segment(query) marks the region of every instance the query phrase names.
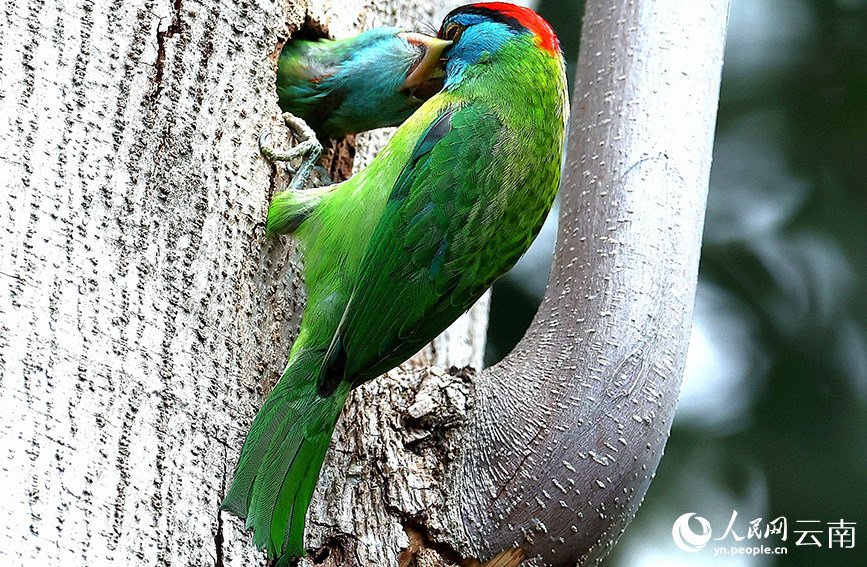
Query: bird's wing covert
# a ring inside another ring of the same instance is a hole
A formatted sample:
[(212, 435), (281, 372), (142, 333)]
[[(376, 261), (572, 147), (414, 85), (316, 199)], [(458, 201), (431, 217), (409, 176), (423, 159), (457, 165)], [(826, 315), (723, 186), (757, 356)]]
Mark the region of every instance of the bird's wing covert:
[(502, 267), (479, 261), (480, 253), (494, 236), (492, 218), (499, 216), (501, 204), (495, 197), (504, 176), (494, 157), (504, 133), (500, 119), (483, 105), (470, 105), (445, 108), (420, 137), (410, 158), (396, 182), (364, 257), (343, 332), (343, 344), (347, 354), (346, 376), (355, 380), (369, 379), (406, 359), (443, 330), (475, 301), (502, 271)]

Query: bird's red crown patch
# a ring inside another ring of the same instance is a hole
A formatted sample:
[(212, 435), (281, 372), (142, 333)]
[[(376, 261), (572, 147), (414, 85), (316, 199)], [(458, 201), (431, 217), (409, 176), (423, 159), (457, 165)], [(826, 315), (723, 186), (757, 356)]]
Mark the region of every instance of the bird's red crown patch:
[(560, 47), (558, 39), (550, 24), (534, 11), (528, 8), (508, 3), (500, 2), (494, 2), (490, 3), (483, 3), (473, 4), (472, 7), (486, 9), (498, 12), (504, 16), (514, 19), (537, 36), (539, 47), (555, 55), (562, 55), (562, 51)]

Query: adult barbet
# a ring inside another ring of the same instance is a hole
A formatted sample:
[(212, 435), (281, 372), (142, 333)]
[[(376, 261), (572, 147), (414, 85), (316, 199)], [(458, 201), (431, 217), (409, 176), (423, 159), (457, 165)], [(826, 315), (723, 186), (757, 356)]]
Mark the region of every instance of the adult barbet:
[(557, 192), (568, 107), (564, 63), (558, 41), (551, 27), (532, 10), (504, 3), (471, 4), (452, 11), (444, 20), (438, 37), (452, 43), (443, 51), (444, 89), (424, 103), (398, 130), (375, 160), (351, 179), (327, 188), (279, 193), (268, 210), (268, 230), (278, 233), (294, 231), (304, 251), (308, 302), (285, 372), (254, 420), (246, 440), (223, 508), (243, 517), (254, 531), (254, 543), (282, 562), (302, 555), (305, 515), (335, 423), (351, 389), (400, 364), (427, 344), (467, 309), (525, 253), (541, 227)]

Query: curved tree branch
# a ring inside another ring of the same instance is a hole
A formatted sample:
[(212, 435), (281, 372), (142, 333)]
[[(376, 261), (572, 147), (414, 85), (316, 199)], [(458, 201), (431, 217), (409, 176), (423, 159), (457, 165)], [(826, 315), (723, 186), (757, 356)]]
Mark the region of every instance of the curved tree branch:
[(477, 381), (475, 406), (457, 444), (465, 446), (450, 477), (457, 487), (450, 504), (461, 511), (473, 556), (487, 557), (507, 546), (523, 544), (529, 555), (542, 557), (546, 565), (588, 564), (604, 555), (634, 515), (652, 479), (668, 435), (678, 395), (691, 323), (722, 61), (728, 1), (655, 3), (650, 1), (601, 0), (587, 3), (577, 74), (556, 254), (546, 294), (533, 324), (520, 344), (503, 362), (481, 374)]
[[(230, 565), (265, 564), (238, 522), (219, 514), (217, 508), (250, 420), (282, 368), (303, 304), (293, 246), (264, 237), (261, 225), (270, 187), (279, 183), (255, 151), (256, 135), (277, 122), (271, 57), (280, 39), (302, 24), (308, 7), (346, 33), (364, 17), (360, 0), (337, 14), (309, 2), (160, 0), (63, 3), (14, 0), (0, 58), (5, 80), (0, 139), (6, 168), (4, 237), (0, 242), (0, 439), (6, 461), (1, 473), (7, 541), (0, 553), (7, 563)], [(667, 2), (664, 13), (652, 13), (651, 1), (604, 1), (587, 7), (557, 256), (546, 300), (527, 338), (507, 360), (479, 375), (407, 366), (357, 389), (339, 425), (308, 518), (309, 543), (334, 554), (310, 554), (304, 564), (383, 566), (444, 564), (457, 556), (438, 541), (463, 555), (486, 558), (517, 542), (552, 566), (599, 557), (634, 512), (659, 459), (671, 420), (689, 328), (727, 3)], [(439, 341), (421, 357), (423, 364), (465, 363), (478, 354), (478, 322), (458, 341)], [(430, 11), (409, 0), (378, 1), (408, 23), (429, 18)], [(383, 16), (364, 27), (394, 22)]]

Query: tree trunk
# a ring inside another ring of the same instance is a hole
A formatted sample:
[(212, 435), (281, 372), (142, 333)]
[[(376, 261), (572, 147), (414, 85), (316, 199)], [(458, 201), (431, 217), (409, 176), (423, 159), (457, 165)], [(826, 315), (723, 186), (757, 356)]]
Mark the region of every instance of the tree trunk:
[[(277, 176), (258, 153), (256, 141), (260, 132), (279, 127), (273, 75), (281, 41), (302, 25), (309, 8), (312, 25), (344, 37), (372, 25), (435, 19), (419, 0), (381, 0), (373, 13), (361, 0), (340, 2), (328, 11), (301, 3), (244, 0), (217, 3), (188, 0), (105, 1), (11, 0), (5, 7), (5, 29), (0, 38), (0, 142), (3, 180), (0, 250), (0, 422), (2, 539), (0, 562), (5, 565), (265, 565), (264, 555), (254, 550), (240, 523), (217, 513), (250, 420), (284, 366), (304, 302), (292, 242), (264, 236), (265, 210)], [(437, 350), (462, 363), (481, 361), (484, 309)]]
[[(292, 241), (264, 236), (265, 205), (284, 177), (259, 157), (255, 141), (261, 131), (278, 127), (273, 68), (282, 40), (305, 23), (308, 5), (245, 0), (219, 4), (183, 0), (68, 4), (55, 0), (11, 0), (0, 45), (0, 128), (5, 202), (0, 257), (0, 444), (5, 453), (0, 500), (6, 535), (0, 553), (5, 564), (265, 565), (239, 521), (217, 511), (250, 421), (282, 370), (305, 301)], [(308, 517), (307, 564), (382, 566), (446, 564), (461, 555), (487, 558), (515, 543), (549, 565), (567, 565), (601, 556), (633, 514), (650, 481), (670, 425), (689, 330), (727, 0), (708, 3), (675, 2), (656, 14), (642, 2), (588, 3), (555, 265), (545, 301), (527, 338), (505, 362), (476, 376), (472, 371), (444, 372), (428, 365), (480, 365), (485, 304), (410, 364), (355, 391), (340, 421)], [(362, 14), (362, 0), (334, 4), (339, 13), (311, 7), (310, 29), (346, 36), (357, 26), (438, 21), (428, 9), (392, 0)], [(368, 161), (378, 144), (359, 141), (359, 162)]]

